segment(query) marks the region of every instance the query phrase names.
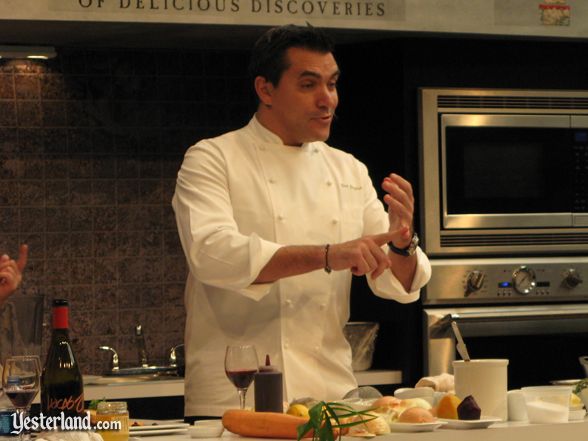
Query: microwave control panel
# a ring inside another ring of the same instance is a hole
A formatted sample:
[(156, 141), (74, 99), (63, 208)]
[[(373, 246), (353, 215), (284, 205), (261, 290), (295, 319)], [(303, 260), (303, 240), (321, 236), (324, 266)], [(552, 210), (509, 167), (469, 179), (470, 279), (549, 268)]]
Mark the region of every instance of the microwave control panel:
[(580, 257), (553, 257), (549, 258), (451, 259), (431, 259), (432, 271), (431, 279), (425, 289), (424, 304), (456, 304), (501, 302), (520, 303), (549, 302), (588, 300), (588, 258)]

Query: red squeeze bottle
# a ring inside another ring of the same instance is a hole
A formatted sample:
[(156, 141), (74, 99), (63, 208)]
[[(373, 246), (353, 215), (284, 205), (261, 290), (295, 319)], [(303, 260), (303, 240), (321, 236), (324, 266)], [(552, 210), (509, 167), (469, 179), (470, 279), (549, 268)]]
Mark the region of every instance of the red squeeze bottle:
[(254, 379), (255, 385), (254, 389), (255, 401), (255, 411), (260, 412), (274, 412), (283, 413), (283, 378), (282, 374), (276, 367), (271, 365), (269, 354), (266, 354), (265, 366), (260, 366), (257, 374), (256, 372)]

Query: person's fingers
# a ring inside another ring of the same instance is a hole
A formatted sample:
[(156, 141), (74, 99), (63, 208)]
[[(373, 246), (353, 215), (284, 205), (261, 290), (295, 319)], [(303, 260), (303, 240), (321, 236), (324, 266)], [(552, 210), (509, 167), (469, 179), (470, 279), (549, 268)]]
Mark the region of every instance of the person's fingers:
[(17, 287), (20, 281), (19, 274), (16, 269), (15, 264), (13, 264), (3, 268), (0, 272), (0, 284), (5, 285), (10, 285), (14, 289)]
[(379, 245), (377, 246), (382, 246), (387, 243), (393, 241), (394, 238), (398, 238), (406, 227), (402, 227), (402, 228), (389, 232), (378, 234), (371, 236), (371, 238), (375, 244)]
[(391, 178), (408, 196), (412, 199), (414, 198), (413, 191), (413, 189), (411, 183), (399, 175), (395, 174), (391, 174)]
[(414, 203), (414, 199), (411, 194), (401, 187), (396, 183), (390, 180), (388, 180), (383, 184), (383, 188), (391, 198), (399, 202), (405, 206), (412, 210)]
[(372, 271), (371, 275), (372, 279), (375, 279), (381, 275), (384, 271), (390, 267), (390, 262), (386, 253), (384, 253), (378, 246), (378, 264), (376, 268)]
[(363, 260), (365, 261), (366, 265), (366, 270), (363, 274), (368, 273), (375, 269), (378, 265), (378, 261), (375, 254), (368, 244), (367, 244), (363, 251)]
[(412, 208), (404, 205), (393, 198), (387, 202), (389, 208), (401, 221), (401, 223), (406, 223), (408, 224), (412, 223), (412, 217), (413, 213)]
[(24, 269), (26, 265), (28, 258), (28, 245), (24, 244), (23, 243), (20, 247), (19, 252), (19, 256), (17, 261), (17, 265), (18, 269), (22, 272)]

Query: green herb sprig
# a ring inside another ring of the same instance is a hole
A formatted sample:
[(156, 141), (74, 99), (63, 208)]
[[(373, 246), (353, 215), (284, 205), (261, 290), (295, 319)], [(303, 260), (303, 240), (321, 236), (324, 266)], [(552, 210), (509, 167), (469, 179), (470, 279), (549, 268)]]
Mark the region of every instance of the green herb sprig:
[(93, 410), (97, 410), (98, 405), (100, 402), (104, 402), (107, 400), (104, 398), (100, 399), (91, 400), (88, 406), (88, 409)]
[[(371, 410), (356, 411), (350, 406), (346, 404), (337, 402), (327, 402), (321, 401), (309, 409), (309, 421), (305, 424), (298, 427), (297, 432), (299, 441), (312, 430), (313, 432), (313, 441), (335, 441), (334, 429), (339, 429), (338, 438), (340, 441), (342, 435), (341, 429), (365, 423), (378, 417), (369, 413)], [(341, 420), (356, 416), (361, 416), (363, 417), (356, 421), (342, 423)]]
[(588, 378), (581, 380), (575, 387), (573, 392), (576, 394), (579, 394), (583, 389), (588, 388)]

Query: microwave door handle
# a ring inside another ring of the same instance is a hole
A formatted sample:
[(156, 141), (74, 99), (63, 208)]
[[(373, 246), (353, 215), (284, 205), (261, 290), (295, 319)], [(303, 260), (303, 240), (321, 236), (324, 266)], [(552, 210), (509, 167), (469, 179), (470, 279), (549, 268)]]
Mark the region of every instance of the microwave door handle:
[(467, 314), (449, 314), (439, 321), (445, 325), (446, 321), (451, 319), (457, 322), (464, 337), (476, 337), (520, 335), (538, 335), (557, 332), (562, 334), (581, 333), (588, 333), (588, 311), (580, 312), (571, 312), (563, 314), (536, 313), (532, 312), (528, 313), (522, 312), (516, 314), (508, 313), (502, 314), (498, 311), (493, 314), (485, 314), (468, 316)]

